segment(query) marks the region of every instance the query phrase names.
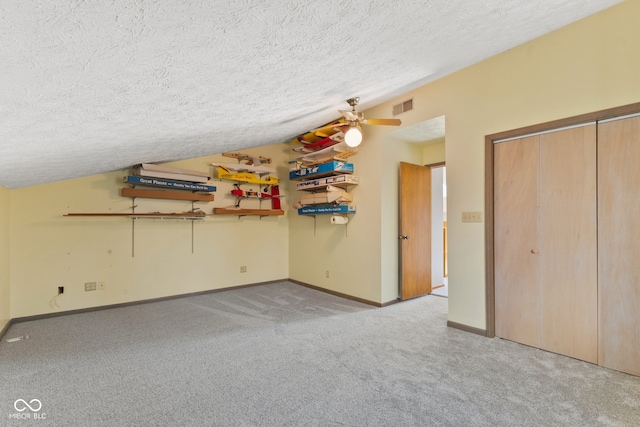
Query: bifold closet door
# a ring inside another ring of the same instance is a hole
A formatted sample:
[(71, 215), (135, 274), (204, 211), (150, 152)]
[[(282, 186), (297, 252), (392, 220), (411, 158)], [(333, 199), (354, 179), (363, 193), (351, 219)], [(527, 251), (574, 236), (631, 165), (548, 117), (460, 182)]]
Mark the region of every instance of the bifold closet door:
[(640, 376), (640, 117), (634, 117), (599, 124), (598, 135), (598, 234), (599, 314), (599, 365)]
[(597, 362), (597, 308), (596, 135), (595, 124), (499, 143), (494, 148), (494, 219), (495, 325), (497, 336), (591, 362)]
[(496, 336), (536, 347), (540, 347), (540, 291), (538, 275), (538, 260), (534, 252), (538, 246), (538, 197), (539, 163), (539, 137), (535, 136), (496, 144), (494, 148), (494, 216), (495, 326)]
[(597, 319), (598, 309), (597, 232), (596, 165), (596, 124), (547, 133), (540, 136), (539, 246), (538, 251), (540, 289), (541, 335), (540, 348), (593, 363), (598, 363)]

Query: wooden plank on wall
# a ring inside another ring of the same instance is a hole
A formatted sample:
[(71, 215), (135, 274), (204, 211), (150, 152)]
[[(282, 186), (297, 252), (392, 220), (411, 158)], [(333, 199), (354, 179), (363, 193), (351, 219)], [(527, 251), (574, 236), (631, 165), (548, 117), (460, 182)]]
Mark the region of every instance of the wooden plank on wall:
[(247, 215), (256, 216), (279, 216), (284, 215), (284, 210), (258, 209), (246, 209), (224, 208), (214, 208), (214, 214), (221, 215), (234, 215), (243, 216)]

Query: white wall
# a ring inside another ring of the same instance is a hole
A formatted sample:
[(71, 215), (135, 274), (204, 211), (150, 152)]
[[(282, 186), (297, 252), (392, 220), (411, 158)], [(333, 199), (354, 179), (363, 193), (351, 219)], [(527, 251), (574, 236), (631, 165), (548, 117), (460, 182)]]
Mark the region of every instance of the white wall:
[[(67, 212), (130, 212), (133, 200), (119, 196), (127, 170), (89, 177), (11, 190), (11, 317), (16, 318), (26, 316), (147, 299), (288, 278), (288, 221), (286, 216), (263, 217), (209, 216), (204, 220), (196, 222), (172, 219), (141, 219), (113, 218), (63, 217)], [(136, 212), (183, 212), (191, 209), (191, 202), (135, 199)], [(244, 151), (273, 158), (280, 177), (286, 177), (288, 146), (281, 144)], [(214, 202), (194, 204), (210, 215), (213, 208), (233, 205), (234, 198), (224, 195), (232, 189), (232, 182), (215, 180), (210, 183), (217, 186)], [(233, 159), (217, 155), (178, 162), (170, 165), (193, 170), (210, 171), (212, 162), (235, 163)], [(105, 281), (104, 291), (84, 292), (84, 282)], [(58, 286), (65, 286), (65, 293), (54, 301)], [(247, 273), (240, 273), (240, 265), (247, 265)], [(257, 200), (246, 201), (256, 204)]]
[(443, 182), (444, 176), (442, 167), (432, 168), (431, 181), (432, 206), (431, 217), (431, 234), (432, 242), (431, 249), (432, 253), (431, 258), (432, 286), (442, 285), (444, 282), (444, 249), (443, 226)]
[(10, 318), (10, 228), (9, 218), (10, 214), (10, 190), (0, 186), (0, 330), (4, 329)]
[[(443, 284), (444, 276), (444, 252), (443, 231), (442, 226), (444, 219), (444, 204), (443, 195), (444, 169), (434, 167), (432, 177), (432, 208), (432, 286)], [(445, 148), (446, 138), (441, 139), (423, 146), (423, 164), (427, 165), (441, 163), (445, 162)]]

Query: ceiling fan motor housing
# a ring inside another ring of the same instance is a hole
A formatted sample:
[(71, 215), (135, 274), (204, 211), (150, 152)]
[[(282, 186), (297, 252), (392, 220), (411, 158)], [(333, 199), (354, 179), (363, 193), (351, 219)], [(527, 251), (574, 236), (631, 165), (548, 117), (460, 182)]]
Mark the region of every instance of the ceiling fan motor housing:
[(360, 99), (359, 97), (354, 97), (349, 99), (346, 101), (355, 111), (355, 108), (358, 104)]

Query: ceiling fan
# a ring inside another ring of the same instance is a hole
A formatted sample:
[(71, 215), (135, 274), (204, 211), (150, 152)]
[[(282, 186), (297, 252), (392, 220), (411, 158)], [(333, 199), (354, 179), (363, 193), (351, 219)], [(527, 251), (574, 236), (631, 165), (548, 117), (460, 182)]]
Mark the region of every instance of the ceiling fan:
[(330, 129), (340, 128), (344, 135), (344, 140), (347, 145), (351, 147), (356, 147), (362, 142), (362, 132), (360, 127), (362, 124), (371, 125), (380, 125), (397, 126), (401, 125), (401, 119), (365, 119), (363, 113), (355, 109), (361, 99), (358, 96), (345, 101), (353, 108), (350, 110), (338, 110), (343, 116), (339, 123), (334, 122), (314, 130), (315, 134), (321, 134)]

